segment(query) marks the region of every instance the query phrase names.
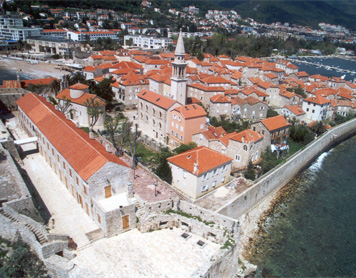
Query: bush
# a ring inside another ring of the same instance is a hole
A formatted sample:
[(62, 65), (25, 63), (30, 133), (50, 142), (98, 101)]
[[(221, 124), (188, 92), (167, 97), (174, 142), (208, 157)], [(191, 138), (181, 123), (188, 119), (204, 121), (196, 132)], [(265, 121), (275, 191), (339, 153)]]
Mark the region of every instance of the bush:
[(244, 173), (245, 178), (253, 181), (254, 179), (255, 181), (256, 175), (255, 171), (254, 166), (251, 160), (250, 160), (247, 168), (245, 172)]
[(308, 126), (302, 125), (294, 125), (296, 126), (291, 126), (289, 129), (289, 135), (291, 139), (295, 142), (300, 143), (304, 145), (306, 145), (312, 141), (314, 140), (314, 135), (310, 128)]

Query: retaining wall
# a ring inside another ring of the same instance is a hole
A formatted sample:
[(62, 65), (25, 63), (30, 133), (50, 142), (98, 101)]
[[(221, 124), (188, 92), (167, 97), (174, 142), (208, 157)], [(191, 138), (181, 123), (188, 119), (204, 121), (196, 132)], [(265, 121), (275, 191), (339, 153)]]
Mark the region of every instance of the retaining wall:
[(298, 152), (291, 157), (284, 163), (266, 174), (255, 181), (255, 184), (237, 197), (216, 211), (222, 214), (237, 219), (247, 212), (256, 205), (264, 200), (268, 195), (277, 191), (287, 184), (291, 179), (307, 166), (318, 156), (323, 152), (327, 150), (348, 138), (356, 134), (356, 119), (335, 127), (322, 135), (322, 136), (308, 145), (302, 150)]

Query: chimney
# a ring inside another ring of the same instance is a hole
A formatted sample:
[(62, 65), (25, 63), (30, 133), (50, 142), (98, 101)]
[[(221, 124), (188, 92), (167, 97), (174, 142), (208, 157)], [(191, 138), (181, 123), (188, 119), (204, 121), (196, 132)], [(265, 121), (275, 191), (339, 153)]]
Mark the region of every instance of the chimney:
[(194, 168), (193, 173), (196, 173), (198, 170), (198, 164), (196, 161), (194, 164)]
[(107, 152), (110, 152), (110, 146), (111, 145), (107, 144), (105, 146)]
[(134, 197), (133, 186), (131, 182), (127, 183), (127, 196), (128, 198), (132, 198)]
[(243, 135), (242, 140), (243, 144), (245, 141), (245, 137)]

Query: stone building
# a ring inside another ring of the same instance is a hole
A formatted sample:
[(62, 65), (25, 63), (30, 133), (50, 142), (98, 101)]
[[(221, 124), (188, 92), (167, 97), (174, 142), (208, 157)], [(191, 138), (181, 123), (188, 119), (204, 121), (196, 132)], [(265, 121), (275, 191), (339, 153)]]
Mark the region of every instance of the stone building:
[[(55, 97), (58, 101), (57, 109), (61, 110), (59, 107), (63, 107), (61, 113), (63, 113), (71, 120), (77, 124), (81, 126), (90, 126), (92, 121), (88, 113), (88, 105), (98, 105), (98, 109), (102, 112), (99, 117), (94, 127), (98, 128), (104, 126), (105, 116), (105, 106), (106, 104), (104, 100), (97, 96), (89, 93), (88, 86), (80, 83), (77, 83), (62, 91)], [(64, 112), (63, 110), (67, 105), (68, 107)]]
[(209, 87), (204, 85), (200, 83), (195, 83), (187, 85), (187, 93), (188, 97), (193, 97), (197, 99), (206, 107), (210, 104), (210, 98), (218, 94), (224, 94), (225, 90), (224, 88), (220, 86), (216, 87)]
[(322, 96), (318, 94), (318, 95), (307, 98), (303, 100), (302, 108), (306, 113), (305, 117), (305, 121), (308, 123), (315, 121), (321, 121), (331, 117), (332, 113), (331, 109), (330, 108), (330, 101)]
[(284, 107), (278, 108), (276, 110), (277, 113), (284, 116), (287, 119), (291, 119), (295, 118), (301, 122), (302, 123), (304, 122), (305, 114), (306, 114), (302, 107), (297, 105), (291, 106), (285, 105)]
[(231, 170), (231, 161), (232, 159), (215, 151), (205, 147), (199, 147), (167, 159), (172, 172), (172, 185), (181, 191), (185, 193), (194, 199), (196, 199), (203, 195), (228, 182)]
[(232, 113), (236, 115), (237, 117), (245, 120), (247, 119), (251, 119), (253, 120), (265, 118), (267, 116), (268, 104), (252, 96), (247, 96), (249, 97), (243, 98), (238, 97), (234, 98), (232, 108)]
[(131, 108), (137, 107), (138, 103), (138, 93), (144, 89), (149, 89), (149, 83), (146, 77), (147, 76), (135, 74), (134, 72), (130, 72), (130, 73), (122, 77), (121, 80), (112, 84), (112, 88), (116, 99), (124, 103), (126, 107), (133, 107)]
[(23, 129), (32, 137), (36, 136), (38, 140), (38, 148), (40, 152), (67, 189), (77, 201), (79, 206), (87, 213), (104, 232), (108, 236), (136, 227), (136, 221), (135, 208), (131, 185), (129, 181), (129, 168), (121, 159), (106, 151), (104, 147), (93, 139), (89, 138), (88, 134), (78, 128), (44, 98), (29, 92), (17, 102), (19, 109), (19, 120)]
[(195, 134), (193, 134), (192, 139), (192, 141), (196, 143), (199, 146), (204, 146), (210, 148), (212, 143), (227, 134), (225, 130), (221, 126), (217, 127), (216, 127), (209, 125), (205, 130)]
[(265, 138), (264, 143), (263, 150), (268, 146), (270, 146), (270, 144), (276, 144), (286, 139), (288, 135), (288, 132), (290, 125), (287, 121), (281, 114), (277, 116), (261, 120), (257, 122), (252, 123), (251, 125), (251, 129), (256, 132), (264, 136)]
[(230, 116), (232, 112), (232, 102), (231, 97), (225, 96), (219, 94), (210, 98), (209, 111), (209, 115), (213, 117), (215, 117), (219, 119), (221, 115), (223, 115)]
[(144, 136), (152, 139), (158, 143), (165, 145), (167, 144), (167, 139), (169, 112), (181, 105), (172, 99), (158, 94), (144, 88), (138, 95), (138, 122), (139, 128)]

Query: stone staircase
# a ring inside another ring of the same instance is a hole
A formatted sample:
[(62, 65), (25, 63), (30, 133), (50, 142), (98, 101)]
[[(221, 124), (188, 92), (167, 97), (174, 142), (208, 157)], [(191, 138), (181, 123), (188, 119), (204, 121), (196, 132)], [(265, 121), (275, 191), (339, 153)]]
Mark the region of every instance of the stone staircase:
[(145, 211), (137, 200), (135, 202), (136, 212), (136, 216), (139, 218), (143, 216), (144, 214), (145, 216)]
[(34, 234), (38, 242), (42, 245), (48, 242), (48, 241), (42, 232), (41, 232), (30, 224), (29, 223), (25, 223), (22, 221), (21, 221), (9, 214), (1, 208), (0, 209), (0, 214), (1, 214), (12, 221), (10, 222), (12, 222), (24, 225), (25, 226)]

